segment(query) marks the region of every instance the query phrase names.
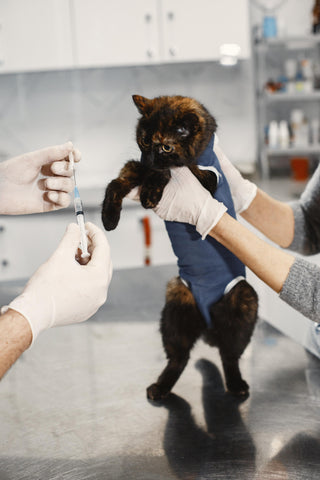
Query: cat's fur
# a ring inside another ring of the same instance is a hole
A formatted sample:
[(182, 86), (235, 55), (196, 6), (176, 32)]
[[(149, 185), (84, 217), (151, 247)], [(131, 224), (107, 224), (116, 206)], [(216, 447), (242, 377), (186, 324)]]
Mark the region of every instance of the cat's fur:
[[(126, 163), (120, 172), (119, 177), (111, 181), (106, 189), (102, 212), (102, 220), (106, 230), (112, 230), (118, 225), (123, 199), (134, 187), (140, 186), (140, 203), (146, 208), (154, 208), (160, 200), (165, 186), (169, 180), (171, 167), (187, 166), (203, 185), (214, 195), (217, 185), (217, 177), (213, 172), (198, 169), (197, 160), (205, 150), (217, 127), (215, 120), (205, 107), (192, 98), (177, 96), (170, 97), (164, 96), (150, 100), (134, 94), (133, 100), (142, 116), (138, 122), (136, 133), (137, 142), (142, 153), (141, 161), (132, 160)], [(148, 398), (158, 400), (166, 396), (175, 384), (188, 362), (190, 351), (200, 335), (209, 345), (218, 347), (224, 370), (227, 388), (232, 393), (238, 395), (247, 395), (249, 386), (242, 378), (239, 368), (239, 360), (250, 340), (256, 322), (258, 302), (254, 289), (244, 280), (236, 284), (231, 290), (210, 307), (211, 326), (207, 324), (190, 289), (177, 277), (168, 282), (166, 296), (166, 302), (162, 312), (160, 327), (164, 347), (168, 360), (168, 364), (156, 382), (147, 389)]]

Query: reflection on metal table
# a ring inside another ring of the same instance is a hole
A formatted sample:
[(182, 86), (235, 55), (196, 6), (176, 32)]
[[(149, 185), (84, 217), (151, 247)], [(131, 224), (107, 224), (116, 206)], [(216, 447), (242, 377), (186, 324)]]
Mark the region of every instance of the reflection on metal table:
[[(188, 366), (167, 400), (156, 406), (146, 399), (145, 388), (156, 379), (165, 362), (158, 325), (167, 280), (176, 273), (175, 265), (115, 271), (107, 302), (89, 322), (73, 326), (56, 328), (41, 334), (33, 348), (25, 352), (0, 383), (0, 480), (110, 479), (155, 480), (188, 479), (269, 480), (273, 478), (295, 480), (314, 480), (319, 478), (320, 464), (320, 360), (306, 352), (303, 348), (262, 321), (258, 324), (252, 341), (241, 361), (242, 371), (251, 388), (250, 398), (242, 402), (225, 393), (218, 351), (200, 342), (194, 348)], [(1, 305), (20, 292), (21, 285), (9, 282), (1, 286)]]

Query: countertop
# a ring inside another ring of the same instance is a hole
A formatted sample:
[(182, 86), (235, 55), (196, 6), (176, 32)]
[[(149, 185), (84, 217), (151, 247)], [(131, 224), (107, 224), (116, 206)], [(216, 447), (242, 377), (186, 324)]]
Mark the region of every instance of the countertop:
[[(264, 322), (259, 321), (252, 341), (241, 361), (241, 369), (250, 386), (250, 398), (241, 401), (225, 393), (218, 351), (199, 341), (192, 353), (188, 366), (166, 401), (156, 405), (146, 399), (145, 388), (157, 378), (165, 363), (158, 326), (167, 280), (177, 273), (175, 265), (115, 271), (107, 302), (90, 321), (78, 325), (56, 328), (41, 334), (33, 348), (25, 352), (0, 383), (0, 480), (113, 479), (139, 480), (204, 479), (315, 480), (319, 478), (320, 464), (320, 364), (317, 358)], [(9, 282), (1, 285), (1, 304), (7, 302), (21, 290), (21, 284)]]

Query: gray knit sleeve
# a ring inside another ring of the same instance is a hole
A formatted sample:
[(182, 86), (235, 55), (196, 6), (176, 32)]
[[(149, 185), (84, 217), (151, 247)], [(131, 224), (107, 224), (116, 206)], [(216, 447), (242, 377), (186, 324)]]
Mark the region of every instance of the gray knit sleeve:
[(293, 211), (295, 223), (294, 237), (289, 249), (305, 255), (312, 255), (320, 252), (320, 171), (320, 163), (307, 185), (299, 201), (291, 202), (290, 205)]
[[(289, 249), (300, 253), (304, 255), (312, 255), (320, 252), (320, 163), (307, 185), (299, 201), (291, 202), (290, 205), (293, 210), (295, 225), (294, 237)], [(295, 259), (280, 293), (280, 298), (308, 318), (314, 321), (320, 322), (320, 267), (299, 257)]]
[(320, 267), (305, 260), (299, 257), (295, 261), (290, 270), (286, 280), (279, 295), (281, 299), (308, 318), (314, 321), (320, 322)]

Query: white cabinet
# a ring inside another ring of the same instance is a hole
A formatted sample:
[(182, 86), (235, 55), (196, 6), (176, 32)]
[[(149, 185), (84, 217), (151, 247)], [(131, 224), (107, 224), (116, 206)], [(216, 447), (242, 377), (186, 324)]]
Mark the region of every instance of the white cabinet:
[(157, 1), (151, 0), (137, 0), (133, 1), (121, 0), (73, 0), (73, 21), (75, 41), (75, 60), (76, 66), (84, 67), (112, 65), (130, 65), (151, 62), (159, 60), (159, 38)]
[[(0, 282), (10, 280), (29, 278), (33, 273), (56, 249), (69, 223), (75, 221), (73, 209), (69, 209), (43, 214), (11, 216), (0, 215)], [(171, 263), (175, 264), (176, 260), (163, 221), (154, 214), (137, 205), (129, 208), (125, 206), (122, 211), (120, 222), (116, 230), (105, 233), (110, 245), (112, 262), (115, 270), (123, 268), (143, 267), (145, 263), (145, 243), (142, 222), (142, 217), (149, 216), (151, 228), (151, 249), (150, 253), (152, 266)], [(95, 206), (88, 207), (89, 202), (86, 201), (85, 189), (83, 192), (86, 220), (92, 222), (104, 230), (101, 219), (101, 210)]]
[(69, 68), (73, 65), (70, 25), (69, 2), (65, 0), (0, 0), (0, 73)]
[(227, 44), (237, 44), (241, 48), (239, 58), (248, 58), (250, 54), (250, 42), (249, 9), (248, 0), (200, 0), (162, 0), (162, 10), (161, 23), (163, 43), (163, 61), (205, 61), (216, 60), (220, 58), (220, 46)]
[[(173, 252), (169, 238), (163, 221), (152, 212), (144, 209), (139, 205), (135, 207), (124, 207), (121, 213), (120, 221), (118, 226), (115, 230), (105, 233), (110, 245), (111, 255), (114, 270), (126, 268), (144, 267), (146, 252), (145, 245), (145, 240), (142, 222), (143, 217), (149, 217), (151, 233), (151, 244), (149, 253), (151, 265), (176, 264), (176, 258)], [(101, 213), (98, 209), (96, 212), (92, 211), (86, 218), (104, 230), (101, 220)]]
[(250, 54), (249, 0), (197, 0), (115, 0), (0, 0), (0, 73), (62, 69), (77, 67), (84, 68), (110, 66), (140, 65), (157, 63), (201, 61), (211, 61), (218, 60), (220, 56), (219, 47), (224, 44), (237, 44), (241, 48), (239, 58), (248, 58)]
[(13, 216), (0, 216), (0, 281), (9, 280), (20, 278), (27, 278), (51, 255), (58, 245), (63, 235), (68, 224), (74, 220), (73, 212), (71, 211), (55, 212), (44, 214)]
[(239, 58), (248, 58), (250, 54), (250, 37), (248, 0), (197, 0), (136, 0), (132, 2), (125, 0), (90, 0), (73, 0), (73, 15), (76, 66), (80, 67), (126, 65), (175, 62), (206, 61), (218, 60), (220, 56), (220, 46), (224, 44), (236, 44), (241, 47)]

